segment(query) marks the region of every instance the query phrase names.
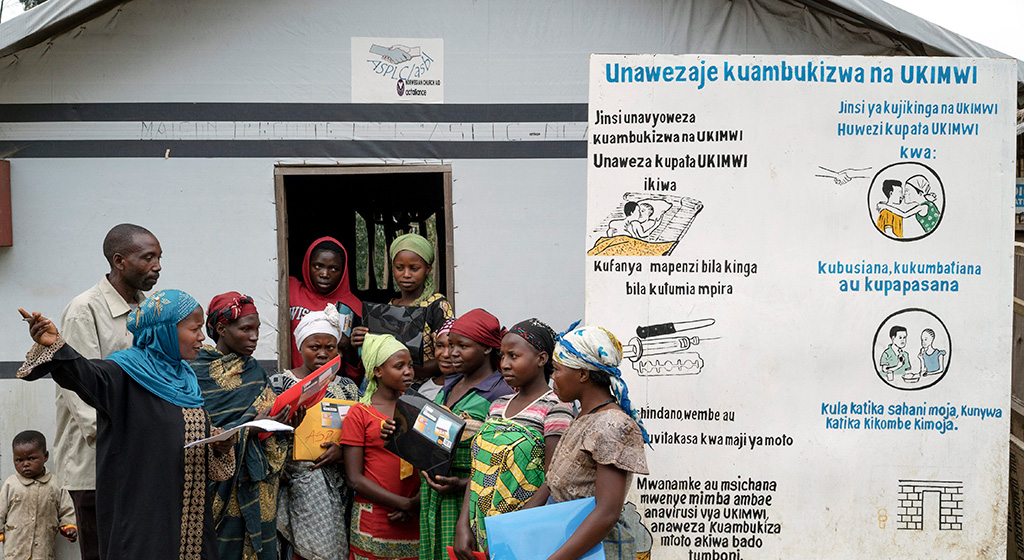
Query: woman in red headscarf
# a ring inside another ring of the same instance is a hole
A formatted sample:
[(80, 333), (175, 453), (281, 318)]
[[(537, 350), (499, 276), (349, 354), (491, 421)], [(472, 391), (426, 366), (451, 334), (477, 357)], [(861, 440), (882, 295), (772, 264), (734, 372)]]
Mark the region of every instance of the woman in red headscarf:
[[(331, 237), (321, 237), (313, 242), (306, 251), (302, 266), (302, 279), (293, 276), (289, 278), (289, 300), (291, 339), (291, 360), (292, 368), (303, 366), (303, 359), (295, 342), (294, 331), (305, 314), (311, 311), (323, 311), (327, 304), (344, 304), (357, 316), (362, 317), (362, 303), (351, 291), (348, 273), (348, 261), (347, 252), (337, 240)], [(361, 375), (357, 357), (353, 352), (345, 334), (339, 343), (347, 362), (346, 375), (356, 379)], [(343, 311), (339, 306), (339, 313)]]
[(470, 442), (486, 418), (493, 400), (513, 392), (498, 369), (500, 344), (505, 332), (497, 318), (483, 309), (474, 309), (459, 317), (452, 326), (448, 334), (449, 352), (454, 371), (435, 400), (466, 419), (467, 425), (456, 449), (449, 476), (425, 476), (421, 488), (420, 533), (420, 558), (427, 560), (448, 559), (446, 547), (453, 545), (455, 528), (471, 473)]
[[(268, 384), (268, 375), (252, 356), (258, 342), (260, 319), (252, 298), (237, 292), (230, 292), (213, 297), (208, 308), (206, 331), (216, 346), (204, 345), (190, 364), (196, 375), (212, 424), (228, 429), (257, 418), (266, 418), (276, 396)], [(235, 445), (235, 475), (227, 481), (212, 483), (211, 488), (215, 496), (212, 514), (217, 531), (219, 556), (223, 558), (252, 558), (260, 560), (277, 560), (276, 511), (278, 484), (286, 456), (287, 441), (273, 435), (261, 440), (254, 431), (247, 428), (239, 433)], [(285, 422), (290, 411), (287, 406), (274, 420)]]

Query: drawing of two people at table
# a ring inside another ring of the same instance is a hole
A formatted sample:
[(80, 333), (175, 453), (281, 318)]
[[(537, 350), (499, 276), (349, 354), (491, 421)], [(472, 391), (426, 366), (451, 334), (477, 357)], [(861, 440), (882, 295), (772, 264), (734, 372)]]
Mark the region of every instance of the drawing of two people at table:
[(908, 340), (908, 329), (899, 325), (895, 325), (890, 328), (889, 333), (891, 343), (882, 354), (879, 363), (881, 370), (888, 381), (893, 381), (896, 376), (901, 376), (905, 382), (912, 383), (918, 381), (921, 377), (940, 374), (944, 371), (946, 351), (934, 348), (935, 334), (934, 330), (929, 328), (923, 329), (920, 336), (921, 346), (917, 356), (920, 367), (918, 371), (911, 371), (912, 366), (910, 356), (905, 350)]
[(921, 236), (930, 233), (940, 221), (941, 213), (936, 203), (937, 196), (931, 189), (930, 180), (919, 174), (911, 177), (904, 181), (893, 179), (884, 180), (881, 190), (885, 200), (876, 204), (877, 215), (876, 226), (881, 232), (890, 237), (904, 238), (904, 219), (914, 217), (923, 232)]

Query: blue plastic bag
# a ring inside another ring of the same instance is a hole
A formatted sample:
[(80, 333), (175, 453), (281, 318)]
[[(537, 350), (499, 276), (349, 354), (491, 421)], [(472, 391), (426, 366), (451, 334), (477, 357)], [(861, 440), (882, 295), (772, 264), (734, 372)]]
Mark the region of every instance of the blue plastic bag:
[[(566, 542), (575, 530), (596, 506), (596, 498), (590, 497), (582, 499), (552, 504), (484, 518), (488, 547), (492, 560), (535, 560), (547, 558)], [(580, 560), (604, 560), (603, 544), (599, 544), (582, 556)]]

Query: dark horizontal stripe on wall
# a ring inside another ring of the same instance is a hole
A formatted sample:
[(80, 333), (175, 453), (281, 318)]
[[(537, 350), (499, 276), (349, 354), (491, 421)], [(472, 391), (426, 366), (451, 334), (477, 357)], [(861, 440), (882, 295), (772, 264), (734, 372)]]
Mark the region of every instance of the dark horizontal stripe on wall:
[(278, 121), (411, 122), (587, 122), (587, 104), (376, 104), (286, 103), (83, 103), (79, 104), (0, 104), (0, 122), (125, 121)]
[[(0, 379), (16, 379), (16, 372), (23, 362), (5, 361), (0, 361)], [(258, 362), (268, 374), (274, 374), (277, 370), (277, 362), (273, 360), (259, 360)]]
[(328, 158), (469, 159), (586, 159), (587, 141), (553, 141), (461, 142), (407, 141), (250, 140), (84, 140), (66, 141), (46, 140), (47, 141), (0, 142), (0, 154), (7, 158), (163, 158), (168, 149), (170, 158)]

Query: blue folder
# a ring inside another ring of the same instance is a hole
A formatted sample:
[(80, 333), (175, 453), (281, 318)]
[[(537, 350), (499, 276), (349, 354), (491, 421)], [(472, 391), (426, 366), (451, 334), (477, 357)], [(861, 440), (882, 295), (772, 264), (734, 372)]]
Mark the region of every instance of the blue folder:
[[(534, 560), (547, 558), (564, 544), (589, 513), (595, 509), (596, 498), (590, 497), (487, 517), (484, 521), (486, 530), (488, 547), (492, 560)], [(580, 560), (604, 560), (603, 545), (599, 544), (582, 556)]]

